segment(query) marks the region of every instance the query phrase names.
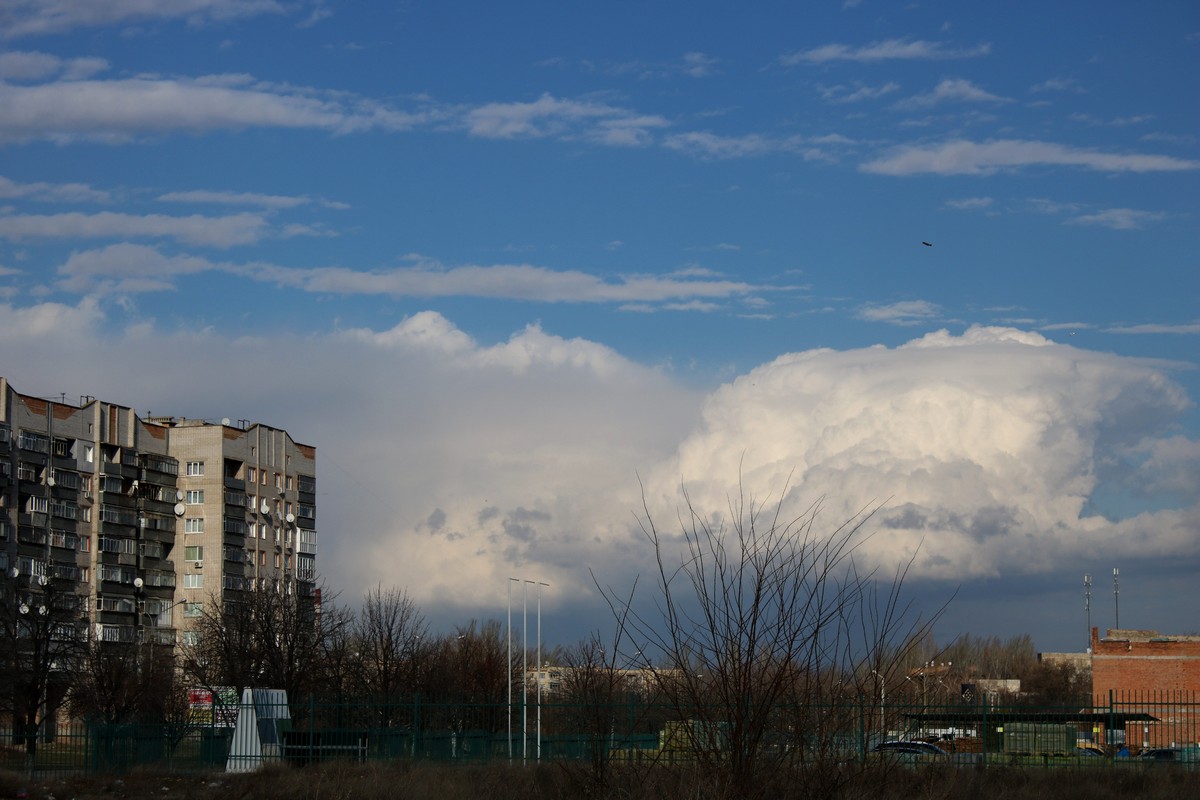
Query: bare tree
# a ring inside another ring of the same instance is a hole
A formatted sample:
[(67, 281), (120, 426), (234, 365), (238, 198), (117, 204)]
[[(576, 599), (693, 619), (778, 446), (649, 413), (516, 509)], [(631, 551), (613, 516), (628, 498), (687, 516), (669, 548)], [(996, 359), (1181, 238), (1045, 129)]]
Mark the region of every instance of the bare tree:
[(136, 720), (173, 726), (188, 721), (188, 698), (180, 679), (172, 646), (150, 642), (108, 642), (94, 638), (87, 645), (71, 685), (69, 703), (72, 712), (77, 716), (110, 723), (121, 723)]
[(685, 488), (678, 537), (667, 536), (657, 525), (644, 501), (641, 523), (655, 558), (655, 613), (650, 613), (604, 590), (634, 646), (670, 673), (660, 683), (695, 761), (726, 781), (725, 789), (741, 797), (754, 796), (762, 787), (762, 779), (784, 767), (819, 762), (838, 747), (834, 738), (845, 732), (832, 729), (828, 720), (814, 719), (810, 709), (828, 700), (831, 682), (852, 681), (865, 672), (889, 673), (889, 650), (932, 624), (915, 618), (900, 596), (907, 563), (880, 582), (873, 571), (861, 572), (854, 559), (866, 538), (864, 527), (874, 511), (870, 508), (825, 533), (819, 528), (819, 502), (794, 515), (788, 513), (786, 488), (776, 500), (760, 501), (742, 489), (729, 500), (725, 515), (709, 516), (695, 506)]
[(416, 602), (405, 591), (394, 588), (385, 590), (379, 585), (367, 592), (360, 612), (356, 618), (351, 638), (357, 653), (354, 663), (354, 680), (359, 693), (387, 704), (409, 697), (419, 689), (426, 649), (430, 646), (428, 625)]
[(29, 757), (36, 755), (39, 729), (52, 722), (58, 709), (65, 701), (68, 684), (78, 667), (86, 646), (87, 630), (79, 595), (74, 594), (72, 582), (47, 575), (33, 576), (21, 575), (14, 570), (7, 577), (4, 595), (0, 600), (0, 709), (12, 715), (14, 743), (24, 746)]
[(230, 686), (239, 692), (246, 687), (267, 687), (287, 690), (289, 698), (298, 698), (320, 689), (321, 662), (328, 639), (348, 623), (346, 615), (331, 604), (330, 595), (325, 592), (323, 602), (317, 602), (318, 594), (306, 595), (267, 588), (248, 592), (223, 600), (214, 597), (201, 612), (195, 623), (196, 642), (181, 646), (182, 667), (186, 675), (196, 684), (211, 690)]

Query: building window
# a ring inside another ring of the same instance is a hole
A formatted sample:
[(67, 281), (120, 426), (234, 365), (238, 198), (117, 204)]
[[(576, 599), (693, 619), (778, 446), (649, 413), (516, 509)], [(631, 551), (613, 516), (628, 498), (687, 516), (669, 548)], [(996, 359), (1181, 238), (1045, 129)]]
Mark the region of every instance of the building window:
[(187, 504), (195, 505), (204, 503), (204, 490), (197, 490), (193, 489), (186, 492), (186, 500)]
[(259, 551), (258, 556), (259, 566), (265, 567), (266, 563), (265, 559), (266, 559), (266, 551)]
[(190, 561), (196, 561), (203, 560), (203, 546), (185, 546), (185, 560)]
[(281, 566), (281, 556), (277, 552), (274, 556), (274, 567), (278, 570)]
[(289, 491), (293, 489), (293, 476), (289, 475), (286, 480), (286, 487)]
[(185, 521), (185, 533), (203, 533), (205, 520), (202, 518), (187, 518)]
[(257, 470), (252, 467), (247, 467), (247, 481), (251, 483), (256, 482), (257, 478)]
[(186, 476), (204, 476), (204, 461), (189, 461), (186, 465)]
[(184, 577), (184, 589), (202, 589), (204, 582), (204, 575), (200, 574), (186, 574)]
[(203, 612), (203, 604), (199, 602), (189, 602), (184, 604), (184, 616), (186, 617), (193, 618), (202, 616)]

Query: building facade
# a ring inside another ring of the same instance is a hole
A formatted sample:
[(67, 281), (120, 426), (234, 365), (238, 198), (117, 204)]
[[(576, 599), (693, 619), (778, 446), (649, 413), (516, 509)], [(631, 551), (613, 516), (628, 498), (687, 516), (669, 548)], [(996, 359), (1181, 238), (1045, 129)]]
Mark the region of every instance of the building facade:
[(1127, 740), (1132, 746), (1176, 746), (1200, 743), (1200, 635), (1166, 635), (1153, 630), (1111, 629), (1102, 637), (1096, 627), (1092, 629), (1092, 685), (1096, 706), (1118, 705), (1124, 710), (1142, 711), (1154, 717), (1154, 721), (1138, 724), (1126, 732)]
[(246, 421), (214, 423), (170, 417), (140, 418), (133, 409), (84, 396), (77, 404), (19, 394), (0, 376), (0, 574), (12, 589), (5, 597), (52, 582), (71, 586), (89, 634), (106, 641), (151, 641), (173, 645), (209, 603), (227, 603), (258, 589), (312, 594), (316, 577), (315, 448), (295, 442), (285, 431)]

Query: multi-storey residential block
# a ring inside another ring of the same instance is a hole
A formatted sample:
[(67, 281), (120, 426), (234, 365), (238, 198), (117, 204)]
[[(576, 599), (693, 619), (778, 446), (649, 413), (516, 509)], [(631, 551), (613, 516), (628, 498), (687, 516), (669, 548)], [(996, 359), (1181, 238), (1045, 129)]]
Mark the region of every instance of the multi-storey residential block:
[(77, 404), (19, 394), (0, 376), (0, 573), (10, 586), (71, 585), (91, 635), (107, 641), (153, 641), (172, 645), (209, 602), (234, 602), (250, 591), (313, 592), (315, 579), (315, 448), (295, 442), (285, 431), (245, 421), (215, 423), (171, 417), (139, 418), (133, 409), (85, 397)]
[(295, 442), (285, 431), (247, 422), (212, 424), (200, 420), (172, 419), (155, 420), (169, 430), (170, 450), (179, 460), (178, 494), (175, 560), (178, 579), (176, 594), (183, 606), (183, 628), (190, 617), (199, 615), (209, 598), (236, 599), (244, 592), (257, 591), (309, 594), (314, 589), (316, 544), (315, 448)]

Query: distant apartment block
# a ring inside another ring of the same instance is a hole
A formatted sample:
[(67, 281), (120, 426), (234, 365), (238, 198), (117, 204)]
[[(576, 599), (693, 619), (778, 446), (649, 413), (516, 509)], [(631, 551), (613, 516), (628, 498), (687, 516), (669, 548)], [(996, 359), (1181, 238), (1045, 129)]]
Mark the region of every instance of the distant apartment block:
[(92, 635), (108, 641), (152, 641), (171, 644), (190, 635), (189, 628), (208, 602), (234, 603), (253, 590), (309, 594), (315, 590), (317, 549), (315, 447), (298, 443), (285, 431), (245, 420), (215, 423), (172, 417), (140, 418), (133, 409), (83, 396), (77, 404), (19, 394), (0, 376), (0, 574), (6, 582), (33, 584), (50, 579), (73, 586)]

